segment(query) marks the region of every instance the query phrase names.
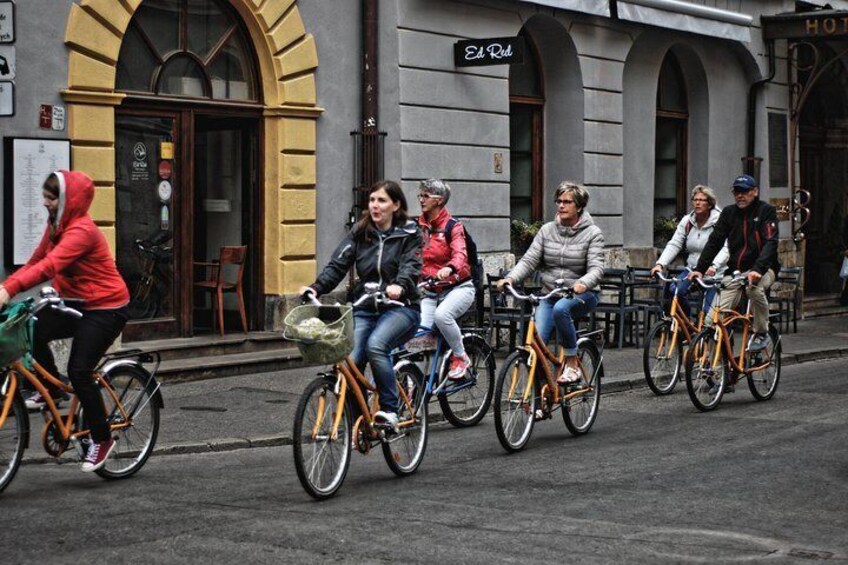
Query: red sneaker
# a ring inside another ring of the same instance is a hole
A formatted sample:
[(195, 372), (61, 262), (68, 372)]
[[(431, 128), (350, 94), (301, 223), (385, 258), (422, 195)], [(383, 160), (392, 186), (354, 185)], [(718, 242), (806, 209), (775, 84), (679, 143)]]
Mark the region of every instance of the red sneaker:
[(107, 459), (116, 445), (116, 441), (111, 438), (103, 442), (90, 444), (81, 468), (82, 472), (90, 472), (98, 470), (106, 463)]
[(448, 376), (448, 380), (459, 380), (463, 378), (471, 365), (471, 361), (467, 354), (464, 354), (460, 357), (455, 355), (451, 355)]

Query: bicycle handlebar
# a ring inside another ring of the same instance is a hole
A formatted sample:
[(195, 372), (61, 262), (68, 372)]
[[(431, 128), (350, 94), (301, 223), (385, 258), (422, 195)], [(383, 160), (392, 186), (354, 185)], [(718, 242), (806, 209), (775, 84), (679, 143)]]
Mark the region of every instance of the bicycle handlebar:
[[(365, 288), (365, 293), (352, 303), (353, 308), (359, 306), (368, 300), (373, 299), (376, 304), (382, 304), (405, 307), (407, 305), (402, 302), (388, 298), (383, 291), (379, 289), (378, 283), (366, 283)], [(313, 304), (319, 306), (323, 304), (318, 300), (316, 291), (310, 288), (302, 295), (304, 299), (308, 299)]]
[(48, 286), (42, 288), (40, 292), (41, 299), (33, 304), (31, 311), (33, 315), (37, 313), (44, 308), (48, 306), (58, 311), (79, 319), (83, 317), (83, 314), (77, 310), (67, 306), (54, 288)]
[(522, 294), (515, 290), (511, 283), (508, 282), (504, 285), (515, 298), (519, 300), (537, 303), (559, 294), (564, 294), (570, 298), (573, 297), (574, 292), (573, 288), (569, 287), (567, 288), (563, 286), (564, 281), (561, 278), (554, 282), (559, 286), (548, 293), (544, 295), (528, 294)]

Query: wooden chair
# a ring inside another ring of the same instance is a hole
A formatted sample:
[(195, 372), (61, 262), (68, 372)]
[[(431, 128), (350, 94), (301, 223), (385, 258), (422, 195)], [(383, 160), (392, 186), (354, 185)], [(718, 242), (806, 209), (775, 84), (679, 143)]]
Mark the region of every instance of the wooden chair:
[(802, 269), (798, 266), (781, 268), (774, 283), (768, 292), (770, 306), (776, 306), (775, 312), (779, 314), (779, 321), (784, 328), (784, 333), (789, 333), (791, 320), (793, 332), (797, 334), (797, 326), (798, 312), (801, 302), (801, 294), (800, 289), (802, 277)]
[[(616, 342), (619, 349), (624, 346), (624, 335), (628, 329), (636, 347), (640, 347), (640, 342), (638, 328), (638, 322), (640, 307), (629, 302), (630, 297), (628, 271), (624, 269), (606, 268), (604, 272), (604, 277), (601, 282), (602, 299), (592, 314), (592, 328), (596, 328), (598, 316), (603, 316), (605, 323), (605, 335), (609, 344)], [(613, 340), (609, 340), (610, 329), (614, 329)]]
[[(236, 293), (243, 331), (248, 332), (247, 320), (243, 294), (243, 276), (247, 253), (247, 246), (223, 246), (220, 250), (219, 260), (211, 262), (194, 262), (195, 267), (202, 267), (208, 270), (209, 278), (194, 283), (195, 287), (214, 293), (212, 300), (212, 323), (214, 332), (216, 312), (220, 335), (224, 336), (223, 296), (227, 291)], [(238, 267), (235, 282), (230, 282), (224, 279), (224, 268), (228, 265), (234, 265)]]

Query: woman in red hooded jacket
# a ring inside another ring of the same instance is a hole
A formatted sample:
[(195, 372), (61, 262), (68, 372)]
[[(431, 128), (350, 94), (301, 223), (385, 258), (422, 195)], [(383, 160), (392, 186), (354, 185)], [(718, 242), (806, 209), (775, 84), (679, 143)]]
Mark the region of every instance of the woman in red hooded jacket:
[[(42, 194), (49, 217), (45, 233), (29, 261), (0, 285), (0, 309), (16, 294), (51, 279), (60, 297), (84, 300), (83, 317), (76, 319), (49, 309), (42, 310), (35, 327), (33, 357), (46, 369), (55, 375), (59, 374), (48, 343), (57, 339), (74, 338), (68, 363), (68, 376), (85, 413), (91, 432), (91, 442), (82, 466), (82, 471), (89, 472), (103, 467), (116, 442), (110, 435), (100, 391), (93, 378), (93, 371), (103, 355), (122, 330), (127, 320), (128, 289), (118, 271), (105, 237), (87, 213), (94, 197), (94, 183), (82, 172), (57, 171), (49, 176), (44, 183)], [(27, 404), (37, 407), (44, 402), (37, 393)]]

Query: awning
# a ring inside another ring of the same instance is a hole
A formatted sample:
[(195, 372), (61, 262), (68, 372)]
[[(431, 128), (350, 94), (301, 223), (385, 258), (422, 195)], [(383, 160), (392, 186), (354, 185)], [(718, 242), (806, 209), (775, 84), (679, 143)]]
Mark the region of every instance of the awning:
[(609, 4), (609, 0), (592, 0), (588, 1), (584, 0), (520, 0), (520, 1), (567, 10), (608, 17), (610, 16)]
[(677, 0), (617, 0), (618, 19), (680, 31), (745, 42), (750, 42), (750, 27), (753, 21), (751, 16), (740, 13)]

